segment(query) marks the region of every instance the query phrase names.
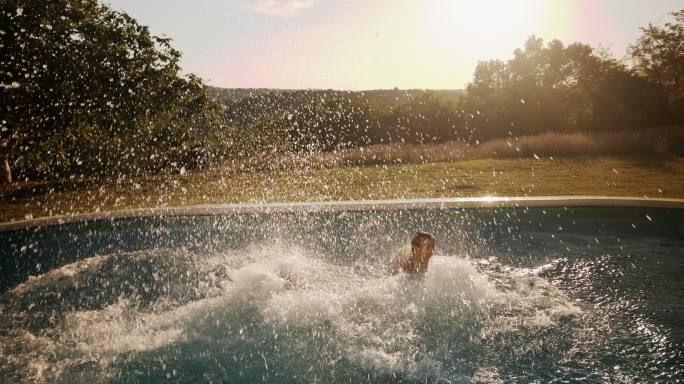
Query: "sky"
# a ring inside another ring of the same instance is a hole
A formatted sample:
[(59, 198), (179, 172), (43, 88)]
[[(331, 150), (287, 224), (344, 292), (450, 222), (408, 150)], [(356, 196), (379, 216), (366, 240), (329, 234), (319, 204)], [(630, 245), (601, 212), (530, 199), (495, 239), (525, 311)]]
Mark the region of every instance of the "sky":
[(516, 48), (522, 47), (529, 36), (535, 35), (546, 40), (558, 39), (567, 44), (577, 41), (609, 49), (616, 58), (624, 58), (628, 46), (640, 37), (639, 27), (668, 21), (670, 12), (684, 8), (684, 0), (210, 0), (105, 0), (113, 9), (124, 11), (149, 28), (154, 35), (172, 37), (174, 47), (184, 54), (181, 63), (184, 72), (197, 74), (211, 85), (229, 88), (344, 89), (354, 90), (399, 88), (442, 89), (462, 89), (470, 81), (478, 61), (492, 59), (508, 60)]

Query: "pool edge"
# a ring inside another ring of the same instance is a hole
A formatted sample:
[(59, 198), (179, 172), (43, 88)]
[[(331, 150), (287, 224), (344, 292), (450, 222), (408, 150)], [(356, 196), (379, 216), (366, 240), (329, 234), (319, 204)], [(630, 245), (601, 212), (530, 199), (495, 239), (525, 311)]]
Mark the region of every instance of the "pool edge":
[(299, 202), (205, 204), (188, 206), (141, 208), (79, 214), (64, 216), (53, 216), (0, 223), (0, 232), (51, 225), (87, 221), (122, 219), (138, 217), (189, 216), (206, 216), (245, 213), (279, 213), (347, 211), (373, 210), (430, 209), (533, 207), (591, 207), (654, 208), (684, 209), (684, 199), (631, 197), (593, 196), (539, 196), (535, 197), (488, 197), (466, 198), (427, 198), (413, 199)]

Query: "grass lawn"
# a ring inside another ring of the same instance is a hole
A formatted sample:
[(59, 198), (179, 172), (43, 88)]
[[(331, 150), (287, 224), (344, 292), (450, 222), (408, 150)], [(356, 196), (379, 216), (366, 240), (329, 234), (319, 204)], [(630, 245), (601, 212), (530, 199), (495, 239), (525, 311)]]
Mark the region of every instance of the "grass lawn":
[(13, 191), (0, 194), (0, 222), (43, 216), (62, 215), (130, 208), (221, 203), (295, 201), (444, 197), (576, 195), (593, 195), (684, 198), (684, 157), (575, 157), (558, 159), (488, 159), (443, 163), (378, 165), (282, 171), (238, 172), (219, 169), (182, 175), (162, 176), (126, 180), (93, 186), (83, 182), (65, 181), (49, 183), (19, 183)]

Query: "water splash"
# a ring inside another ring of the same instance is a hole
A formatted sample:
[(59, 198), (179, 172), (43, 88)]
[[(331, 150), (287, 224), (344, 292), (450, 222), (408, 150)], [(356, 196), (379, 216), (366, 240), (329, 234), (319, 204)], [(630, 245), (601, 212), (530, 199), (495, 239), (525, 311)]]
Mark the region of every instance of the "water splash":
[[(267, 245), (206, 254), (182, 249), (158, 249), (98, 256), (73, 263), (33, 278), (2, 295), (2, 321), (10, 331), (2, 336), (2, 370), (11, 376), (41, 382), (74, 382), (83, 377), (97, 381), (123, 377), (178, 378), (232, 377), (250, 381), (288, 377), (309, 381), (324, 378), (435, 380), (471, 377), (480, 367), (475, 360), (493, 358), (500, 343), (487, 340), (516, 338), (539, 329), (551, 329), (578, 314), (582, 311), (544, 279), (489, 264), (488, 268), (458, 256), (435, 257), (426, 275), (388, 275), (384, 265), (373, 262), (364, 266), (335, 264), (297, 246), (275, 241)], [(191, 368), (199, 363), (206, 368), (200, 373)]]

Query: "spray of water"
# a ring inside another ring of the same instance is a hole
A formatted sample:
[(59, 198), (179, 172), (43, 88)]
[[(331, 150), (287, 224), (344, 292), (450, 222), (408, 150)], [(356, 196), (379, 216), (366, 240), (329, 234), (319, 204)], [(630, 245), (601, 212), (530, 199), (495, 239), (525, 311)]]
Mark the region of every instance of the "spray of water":
[[(1, 364), (5, 373), (39, 382), (68, 382), (119, 377), (199, 378), (230, 377), (254, 380), (283, 378), (309, 380), (325, 378), (385, 378), (427, 380), (477, 376), (486, 371), (487, 362), (496, 363), (502, 340), (518, 338), (527, 333), (553, 328), (581, 311), (544, 279), (524, 271), (505, 268), (495, 262), (478, 263), (456, 256), (435, 256), (426, 275), (388, 274), (385, 265), (340, 265), (321, 259), (313, 252), (277, 240), (268, 245), (205, 254), (181, 249), (160, 249), (98, 256), (70, 264), (29, 280), (3, 295), (1, 320), (3, 325)], [(191, 368), (200, 362), (204, 369), (200, 372)]]

